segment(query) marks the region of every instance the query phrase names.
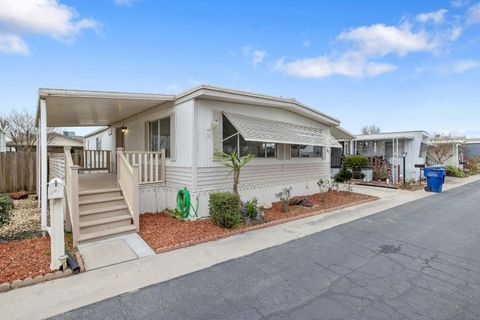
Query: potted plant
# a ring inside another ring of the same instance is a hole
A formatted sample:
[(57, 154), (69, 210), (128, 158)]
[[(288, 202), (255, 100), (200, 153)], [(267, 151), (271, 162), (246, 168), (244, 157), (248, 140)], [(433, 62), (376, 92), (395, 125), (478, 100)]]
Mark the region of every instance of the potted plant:
[(366, 156), (360, 155), (350, 155), (345, 158), (345, 166), (351, 168), (354, 179), (362, 179), (366, 178), (370, 181), (372, 180), (373, 172), (370, 161)]

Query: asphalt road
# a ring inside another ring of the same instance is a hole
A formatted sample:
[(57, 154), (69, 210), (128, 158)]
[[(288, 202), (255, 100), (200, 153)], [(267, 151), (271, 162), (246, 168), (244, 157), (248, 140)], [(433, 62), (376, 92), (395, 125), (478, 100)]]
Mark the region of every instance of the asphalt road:
[(319, 233), (175, 279), (103, 301), (60, 315), (56, 319), (306, 319), (480, 319), (480, 181), (447, 192), (420, 200)]

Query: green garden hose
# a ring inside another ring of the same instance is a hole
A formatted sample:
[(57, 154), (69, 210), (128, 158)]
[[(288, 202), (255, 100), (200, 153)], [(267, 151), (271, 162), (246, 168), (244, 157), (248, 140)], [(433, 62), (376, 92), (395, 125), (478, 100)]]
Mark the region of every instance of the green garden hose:
[(182, 218), (187, 219), (190, 215), (190, 208), (192, 208), (195, 215), (197, 218), (198, 202), (197, 200), (197, 208), (194, 208), (192, 204), (191, 203), (191, 199), (190, 194), (187, 188), (183, 188), (178, 191), (176, 201), (177, 203), (177, 207), (181, 214)]

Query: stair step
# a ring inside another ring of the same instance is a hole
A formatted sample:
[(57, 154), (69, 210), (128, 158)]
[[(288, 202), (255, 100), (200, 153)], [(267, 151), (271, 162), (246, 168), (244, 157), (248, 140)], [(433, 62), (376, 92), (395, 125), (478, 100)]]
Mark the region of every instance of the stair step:
[(94, 226), (111, 223), (120, 221), (125, 220), (130, 220), (131, 218), (132, 217), (128, 214), (123, 214), (118, 216), (100, 219), (90, 220), (91, 221), (80, 222), (80, 228), (91, 227), (89, 226)]
[(79, 242), (82, 242), (100, 238), (102, 238), (119, 234), (130, 232), (135, 232), (137, 228), (133, 225), (127, 225), (129, 226), (125, 226), (99, 231), (81, 234), (79, 238)]
[(120, 196), (116, 197), (108, 197), (95, 199), (79, 201), (79, 206), (84, 205), (100, 203), (107, 202), (122, 200), (124, 200), (124, 198), (123, 196)]
[(118, 206), (113, 206), (105, 207), (94, 209), (84, 210), (80, 210), (80, 216), (83, 216), (95, 214), (107, 212), (119, 210), (128, 209), (127, 205), (116, 205)]
[(119, 188), (108, 188), (110, 189), (106, 189), (88, 190), (79, 192), (79, 194), (80, 196), (85, 195), (97, 194), (102, 193), (116, 192), (120, 192), (122, 190)]

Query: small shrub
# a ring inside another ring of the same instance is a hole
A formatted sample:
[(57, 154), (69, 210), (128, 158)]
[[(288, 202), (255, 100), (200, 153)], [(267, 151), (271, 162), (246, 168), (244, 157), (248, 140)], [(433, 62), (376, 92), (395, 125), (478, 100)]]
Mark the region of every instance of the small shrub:
[(258, 200), (255, 196), (254, 198), (246, 202), (245, 207), (246, 213), (248, 217), (252, 220), (257, 220), (258, 218)]
[(9, 195), (5, 194), (0, 194), (0, 227), (6, 224), (10, 221), (10, 212), (13, 208), (14, 204), (13, 201)]
[(351, 171), (347, 169), (347, 167), (344, 162), (339, 172), (334, 176), (335, 181), (342, 183), (343, 182), (349, 181), (351, 180), (353, 176)]
[(464, 172), (460, 169), (454, 166), (450, 165), (449, 164), (446, 168), (448, 177), (449, 176), (457, 177), (461, 178), (466, 176), (465, 175)]
[(376, 181), (385, 181), (387, 178), (388, 180), (388, 171), (387, 167), (382, 165), (378, 165), (373, 168), (373, 180)]
[(348, 183), (343, 184), (341, 188), (341, 191), (348, 193), (352, 193), (353, 191), (353, 185), (351, 183), (347, 182)]
[(338, 182), (332, 180), (324, 179), (320, 179), (317, 183), (318, 187), (319, 185), (320, 191), (321, 193), (336, 192), (339, 190), (339, 186)]
[(360, 170), (363, 168), (370, 168), (371, 164), (369, 159), (365, 156), (361, 155), (350, 155), (345, 158), (345, 165), (354, 169), (358, 169)]
[(234, 193), (226, 192), (218, 192), (216, 193), (211, 193), (209, 199), (209, 212), (213, 223), (221, 227), (226, 228), (232, 228), (238, 226), (244, 221), (241, 214), (240, 197)]
[(177, 208), (173, 209), (167, 208), (165, 211), (167, 212), (170, 217), (171, 215), (171, 217), (179, 220), (184, 221), (184, 218), (183, 218), (181, 213), (179, 209)]
[(478, 158), (473, 158), (469, 160), (468, 159), (467, 166), (469, 170), (470, 175), (476, 175), (479, 173), (479, 169), (480, 159)]
[(289, 211), (289, 202), (291, 197), (292, 187), (288, 188), (285, 188), (280, 192), (275, 195), (278, 199), (279, 198), (282, 204), (282, 212), (286, 213), (287, 212)]

